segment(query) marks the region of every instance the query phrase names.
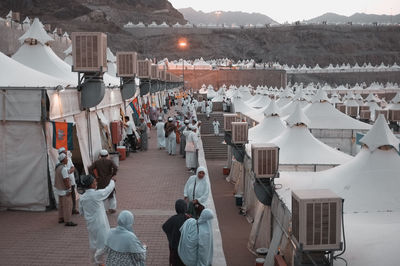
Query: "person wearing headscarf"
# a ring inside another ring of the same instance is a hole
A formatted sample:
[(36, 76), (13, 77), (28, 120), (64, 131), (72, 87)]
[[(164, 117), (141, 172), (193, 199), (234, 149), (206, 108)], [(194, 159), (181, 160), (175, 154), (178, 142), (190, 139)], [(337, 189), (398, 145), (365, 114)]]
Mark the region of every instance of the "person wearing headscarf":
[(169, 259), (169, 266), (184, 266), (184, 265), (178, 254), (178, 248), (179, 242), (181, 235), (180, 229), (181, 227), (188, 217), (186, 214), (187, 208), (187, 204), (185, 200), (180, 199), (175, 202), (175, 209), (177, 214), (169, 218), (162, 226), (163, 231), (166, 233), (168, 239), (170, 252)]
[(185, 151), (186, 141), (186, 137), (184, 133), (188, 130), (189, 120), (184, 120), (184, 124), (179, 128), (181, 138), (180, 139), (180, 155), (183, 155), (183, 158), (185, 158)]
[[(97, 189), (104, 189), (109, 183), (112, 178), (117, 174), (118, 168), (114, 162), (108, 158), (108, 151), (104, 149), (100, 151), (100, 158), (93, 163), (88, 169), (90, 174), (96, 177), (97, 185)], [(115, 190), (105, 199), (105, 204), (106, 210), (110, 213), (115, 213), (117, 206), (117, 202)]]
[(206, 111), (206, 101), (203, 99), (200, 103), (201, 109), (201, 113), (205, 113)]
[(174, 156), (176, 153), (176, 136), (175, 132), (177, 128), (172, 117), (170, 117), (169, 116), (168, 121), (165, 125), (165, 136), (167, 140), (167, 146), (168, 154)]
[(211, 105), (207, 103), (206, 106), (206, 115), (208, 120), (210, 117), (211, 112), (212, 108), (211, 110)]
[(203, 167), (198, 167), (195, 175), (190, 176), (184, 187), (184, 198), (188, 203), (188, 213), (192, 215), (193, 218), (198, 218), (202, 210), (206, 207), (210, 191), (209, 185), (207, 181), (208, 177), (206, 169)]
[(106, 266), (144, 266), (146, 258), (146, 246), (142, 244), (133, 231), (134, 217), (130, 211), (124, 210), (119, 214), (117, 222), (117, 227), (111, 229), (107, 237), (105, 245), (105, 252), (107, 253)]
[(138, 130), (140, 134), (141, 144), (141, 151), (146, 151), (148, 148), (148, 142), (147, 129), (147, 125), (145, 122), (145, 121), (144, 117), (140, 117), (140, 122), (138, 126)]
[(158, 116), (158, 121), (156, 125), (157, 135), (157, 147), (160, 149), (165, 148), (165, 140), (166, 142), (165, 135), (165, 129), (164, 131), (165, 123), (163, 121), (161, 115), (159, 118)]
[(213, 251), (213, 237), (212, 226), (211, 222), (214, 217), (212, 210), (208, 209), (204, 209), (200, 216), (198, 220), (191, 218), (187, 220), (182, 226), (180, 230), (181, 232), (181, 236), (180, 241), (178, 247), (178, 252), (179, 256), (183, 262), (187, 266), (208, 266), (212, 265)]
[(68, 162), (68, 158), (65, 153), (61, 152), (58, 157), (58, 163), (55, 168), (55, 191), (58, 196), (59, 201), (58, 210), (58, 223), (65, 223), (65, 226), (76, 226), (77, 224), (71, 221), (72, 210), (71, 187), (70, 179), (67, 166)]
[(214, 135), (217, 136), (219, 135), (219, 127), (220, 125), (219, 120), (218, 122), (216, 118), (214, 118), (214, 120), (212, 124), (213, 125)]
[(81, 178), (81, 182), (86, 189), (85, 193), (80, 197), (79, 208), (79, 212), (85, 218), (89, 236), (89, 242), (92, 262), (96, 264), (104, 264), (104, 252), (105, 242), (110, 229), (109, 223), (104, 206), (104, 200), (108, 198), (115, 188), (115, 180), (113, 176), (108, 185), (103, 189), (97, 189), (97, 181), (93, 175), (86, 175)]
[(189, 129), (191, 129), (184, 132), (184, 133), (186, 141), (185, 149), (186, 157), (186, 167), (194, 173), (195, 169), (196, 170), (198, 163), (197, 159), (198, 149), (198, 136), (196, 132), (197, 128), (190, 124)]

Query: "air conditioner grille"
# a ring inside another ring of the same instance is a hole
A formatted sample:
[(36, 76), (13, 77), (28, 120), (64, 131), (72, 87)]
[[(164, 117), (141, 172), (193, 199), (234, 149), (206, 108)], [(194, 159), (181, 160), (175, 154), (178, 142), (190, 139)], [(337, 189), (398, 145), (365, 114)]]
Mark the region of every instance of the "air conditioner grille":
[(248, 139), (248, 124), (245, 122), (233, 122), (231, 123), (232, 127), (232, 142), (236, 144), (242, 144), (247, 143)]
[(292, 232), (295, 238), (298, 239), (299, 239), (299, 230), (300, 222), (298, 212), (299, 214), (299, 202), (292, 197), (292, 214), (293, 212), (292, 219)]
[(73, 46), (73, 59), (74, 71), (83, 72), (97, 72), (101, 70), (106, 71), (107, 69), (106, 53), (107, 45), (107, 36), (102, 33), (84, 33), (81, 32), (72, 34)]
[(331, 204), (330, 202), (330, 239), (329, 244), (335, 244), (336, 242), (336, 230), (337, 232), (336, 225), (336, 220), (337, 208), (337, 204), (336, 202), (332, 202)]

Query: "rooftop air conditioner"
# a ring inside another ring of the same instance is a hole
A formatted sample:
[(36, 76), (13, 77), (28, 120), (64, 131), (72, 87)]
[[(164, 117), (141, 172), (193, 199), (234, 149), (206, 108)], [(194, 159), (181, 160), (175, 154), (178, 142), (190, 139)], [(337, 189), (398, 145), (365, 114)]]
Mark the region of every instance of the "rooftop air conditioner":
[(18, 12), (12, 12), (12, 21), (16, 22), (20, 22), (20, 13)]
[(292, 191), (292, 230), (294, 242), (299, 249), (303, 251), (326, 251), (341, 250), (341, 230), (342, 208), (342, 199), (331, 191), (326, 189), (321, 190), (302, 190)]
[(166, 73), (166, 79), (164, 80), (168, 81), (171, 81), (171, 73), (167, 72)]
[(158, 67), (158, 65), (154, 64), (152, 65), (151, 66), (151, 79), (156, 80), (160, 79), (159, 78)]
[(388, 116), (388, 120), (391, 122), (400, 122), (400, 110), (389, 110)]
[(141, 78), (147, 78), (147, 79), (151, 77), (151, 61), (147, 60), (139, 60), (137, 61), (138, 67), (138, 77)]
[(359, 109), (361, 114), (361, 111), (369, 111), (370, 109), (370, 107), (368, 106), (360, 106)]
[(237, 144), (244, 144), (248, 142), (248, 123), (246, 122), (232, 122), (231, 126), (232, 128), (232, 143)]
[(360, 119), (365, 120), (370, 120), (371, 115), (371, 111), (367, 110), (361, 110), (360, 113)]
[(389, 111), (387, 110), (375, 110), (375, 121), (381, 113), (382, 114), (383, 114), (386, 120), (387, 121), (388, 121), (389, 115)]
[(73, 71), (78, 72), (83, 72), (87, 73), (94, 72), (107, 72), (107, 58), (106, 54), (107, 44), (107, 35), (103, 33), (99, 32), (72, 32), (72, 39)]
[(347, 106), (346, 109), (346, 114), (352, 117), (357, 117), (358, 113), (358, 106)]
[(161, 81), (165, 81), (166, 79), (166, 70), (161, 70), (159, 74), (160, 74), (160, 79)]
[(134, 77), (137, 72), (137, 53), (135, 52), (117, 52), (116, 56), (117, 58), (117, 76), (120, 77)]
[(279, 167), (279, 147), (273, 144), (251, 144), (252, 164), (252, 169), (254, 173), (256, 178), (271, 178), (275, 177), (278, 171)]
[(231, 131), (232, 129), (232, 122), (236, 122), (238, 121), (238, 117), (237, 114), (224, 114), (224, 131)]
[(346, 106), (343, 104), (337, 104), (336, 107), (340, 112), (345, 113), (346, 113)]

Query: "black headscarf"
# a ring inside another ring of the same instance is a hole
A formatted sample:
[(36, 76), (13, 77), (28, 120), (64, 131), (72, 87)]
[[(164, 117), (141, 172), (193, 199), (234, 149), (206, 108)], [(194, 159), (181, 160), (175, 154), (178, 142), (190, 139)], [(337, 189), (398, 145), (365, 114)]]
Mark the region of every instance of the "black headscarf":
[(182, 199), (180, 199), (176, 201), (175, 205), (175, 209), (177, 213), (177, 214), (171, 217), (163, 224), (162, 228), (165, 233), (166, 233), (169, 243), (170, 247), (174, 249), (177, 249), (178, 247), (181, 234), (179, 229), (182, 226), (186, 219), (187, 203)]

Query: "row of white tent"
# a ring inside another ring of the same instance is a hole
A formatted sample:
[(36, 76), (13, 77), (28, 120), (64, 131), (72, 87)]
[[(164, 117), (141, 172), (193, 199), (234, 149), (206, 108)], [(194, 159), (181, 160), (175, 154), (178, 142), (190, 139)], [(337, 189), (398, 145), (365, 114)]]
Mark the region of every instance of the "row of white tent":
[[(343, 257), (352, 265), (368, 265), (373, 264), (396, 265), (397, 259), (395, 244), (400, 234), (399, 223), (400, 198), (396, 188), (400, 185), (399, 172), (400, 172), (399, 139), (394, 136), (381, 114), (373, 126), (354, 119), (340, 112), (329, 103), (325, 90), (319, 89), (315, 95), (312, 103), (302, 104), (302, 90), (297, 91), (294, 96), (287, 88), (277, 100), (267, 97), (263, 99), (264, 106), (257, 110), (263, 114), (258, 124), (249, 129), (249, 142), (246, 146), (246, 158), (243, 164), (234, 161), (228, 180), (235, 181), (235, 193), (242, 194), (244, 198), (243, 209), (253, 223), (248, 246), (254, 250), (261, 247), (269, 247), (271, 252), (276, 252), (270, 241), (278, 238), (278, 244), (284, 243), (286, 237), (282, 237), (283, 222), (279, 230), (271, 225), (271, 207), (262, 205), (256, 198), (253, 187), (254, 178), (251, 174), (251, 144), (272, 143), (280, 147), (280, 178), (276, 180), (278, 194), (290, 212), (291, 208), (291, 191), (298, 189), (330, 189), (335, 193), (344, 198), (344, 208), (347, 251)], [(367, 133), (360, 141), (359, 153), (354, 157), (334, 149), (334, 145), (314, 136), (314, 129), (325, 130), (325, 134), (342, 130), (348, 130)], [(221, 88), (217, 93), (231, 98), (236, 112), (248, 115), (255, 110), (250, 105), (262, 99), (262, 94), (252, 95), (248, 87)], [(400, 92), (389, 102), (400, 109)], [(383, 259), (381, 255), (381, 250), (387, 248), (388, 252)], [(365, 245), (375, 246), (365, 254)], [(279, 102), (287, 98), (291, 99), (285, 104)], [(287, 258), (292, 254), (282, 254)], [(290, 164), (298, 167), (290, 168)]]

